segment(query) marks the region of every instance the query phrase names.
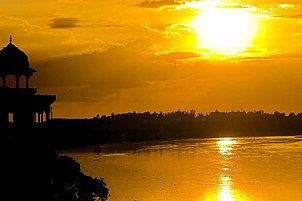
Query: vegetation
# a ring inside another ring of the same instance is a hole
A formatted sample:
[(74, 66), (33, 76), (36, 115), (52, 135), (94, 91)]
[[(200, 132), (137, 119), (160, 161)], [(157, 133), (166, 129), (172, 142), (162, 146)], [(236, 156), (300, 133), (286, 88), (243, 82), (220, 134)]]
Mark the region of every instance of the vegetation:
[[(151, 112), (138, 113), (134, 112), (122, 114), (102, 115), (104, 116), (97, 115), (93, 118), (89, 119), (54, 119), (47, 124), (46, 128), (51, 131), (51, 139), (64, 145), (84, 145), (97, 143), (112, 142), (140, 141), (155, 140), (162, 140), (182, 138), (203, 137), (243, 136), (276, 135), (290, 135), (302, 133), (302, 113), (297, 114), (293, 113), (287, 114), (278, 112), (270, 113), (266, 113), (262, 111), (244, 112), (246, 111), (228, 112), (221, 112), (217, 111), (206, 114), (198, 114), (194, 110), (190, 111), (176, 111), (168, 113), (149, 113)], [(53, 133), (61, 133), (56, 135)]]
[(6, 200), (18, 200), (33, 201), (37, 200), (56, 201), (106, 201), (109, 195), (109, 190), (103, 180), (104, 179), (93, 178), (84, 174), (81, 170), (79, 164), (70, 157), (66, 156), (58, 155), (50, 144), (38, 137), (44, 134), (39, 132), (39, 133), (32, 130), (23, 130), (18, 132), (14, 131), (9, 133), (1, 133), (2, 135), (1, 147), (5, 153), (1, 159), (2, 168), (3, 174), (1, 178), (2, 188), (3, 192), (2, 197)]

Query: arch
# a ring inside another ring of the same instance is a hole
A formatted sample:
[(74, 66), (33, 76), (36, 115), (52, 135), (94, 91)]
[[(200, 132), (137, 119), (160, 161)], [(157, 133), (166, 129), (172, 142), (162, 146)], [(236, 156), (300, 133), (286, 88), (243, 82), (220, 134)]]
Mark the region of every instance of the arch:
[(20, 78), (19, 85), (20, 83), (20, 88), (27, 88), (27, 80), (26, 82), (27, 79), (25, 75), (21, 75)]
[(15, 80), (16, 80), (14, 75), (7, 75), (6, 78), (6, 87), (13, 88), (15, 88)]
[(8, 122), (10, 123), (14, 123), (14, 114), (13, 113), (9, 113), (8, 116)]
[(20, 79), (21, 75), (15, 75), (15, 88), (20, 88)]
[(30, 86), (30, 79), (32, 75), (32, 74), (33, 73), (24, 75), (25, 79), (25, 88), (29, 88)]

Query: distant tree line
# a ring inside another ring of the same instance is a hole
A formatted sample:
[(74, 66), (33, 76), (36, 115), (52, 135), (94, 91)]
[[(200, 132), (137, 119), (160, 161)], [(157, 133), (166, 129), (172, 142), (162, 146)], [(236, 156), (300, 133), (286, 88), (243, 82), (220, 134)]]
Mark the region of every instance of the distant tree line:
[(45, 125), (46, 131), (50, 132), (51, 138), (55, 143), (61, 142), (65, 145), (75, 145), (114, 142), (143, 141), (203, 137), (243, 136), (285, 135), (294, 135), (302, 133), (302, 113), (295, 114), (295, 113), (286, 114), (281, 112), (267, 113), (263, 111), (251, 111), (249, 112), (243, 111), (221, 112), (217, 110), (206, 114), (198, 113), (194, 110), (188, 111), (179, 111), (168, 112), (170, 113), (145, 112), (141, 113), (133, 112), (120, 114), (102, 115), (98, 115), (89, 119), (53, 119)]

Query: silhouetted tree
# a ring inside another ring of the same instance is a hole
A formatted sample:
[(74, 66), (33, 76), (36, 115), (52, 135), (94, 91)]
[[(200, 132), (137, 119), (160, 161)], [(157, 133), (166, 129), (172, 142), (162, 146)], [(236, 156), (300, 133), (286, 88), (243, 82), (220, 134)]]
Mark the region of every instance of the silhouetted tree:
[(69, 156), (58, 156), (53, 163), (49, 164), (52, 166), (51, 173), (49, 179), (49, 192), (47, 200), (52, 201), (93, 201), (98, 200), (105, 201), (108, 197), (109, 190), (103, 180), (103, 179), (92, 178), (88, 176), (81, 172), (80, 165)]
[(241, 111), (221, 112), (217, 110), (206, 114), (196, 114), (195, 110), (187, 111), (178, 110), (166, 113), (161, 112), (157, 113), (145, 112), (144, 113), (134, 112), (119, 114), (104, 115), (91, 119), (52, 119), (46, 126), (46, 130), (50, 130), (49, 138), (55, 143), (64, 146), (78, 146), (90, 144), (95, 144), (107, 142), (142, 141), (155, 140), (165, 140), (173, 138), (208, 137), (217, 137), (224, 136), (224, 134), (236, 136), (261, 135), (289, 135), (302, 133), (302, 113), (291, 113), (287, 115), (277, 111), (273, 113), (267, 113), (263, 111)]

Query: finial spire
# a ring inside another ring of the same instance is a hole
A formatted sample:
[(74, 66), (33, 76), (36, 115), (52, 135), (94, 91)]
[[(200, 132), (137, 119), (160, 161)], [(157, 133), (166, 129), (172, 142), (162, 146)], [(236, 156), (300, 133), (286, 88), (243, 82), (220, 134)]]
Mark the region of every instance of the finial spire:
[(12, 35), (10, 35), (10, 43), (12, 43)]

